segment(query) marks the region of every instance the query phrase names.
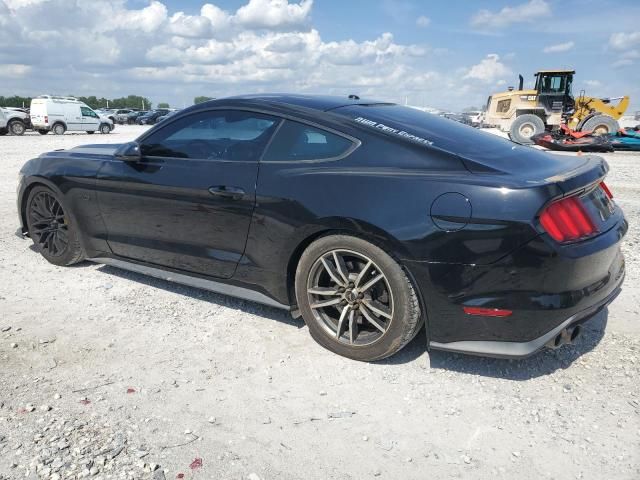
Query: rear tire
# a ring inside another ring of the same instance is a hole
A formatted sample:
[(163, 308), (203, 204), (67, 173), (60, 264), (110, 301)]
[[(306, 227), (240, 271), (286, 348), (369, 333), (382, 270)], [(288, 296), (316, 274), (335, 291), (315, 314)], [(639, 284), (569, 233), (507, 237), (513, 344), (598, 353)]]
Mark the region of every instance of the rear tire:
[(12, 135), (18, 136), (22, 136), (25, 132), (26, 131), (26, 127), (24, 123), (22, 121), (18, 120), (13, 120), (8, 123), (8, 128)]
[(618, 122), (613, 118), (607, 115), (601, 114), (602, 115), (597, 115), (585, 121), (580, 130), (585, 132), (590, 131), (594, 135), (600, 135), (615, 134), (620, 128)]
[(56, 135), (62, 135), (65, 133), (66, 129), (66, 128), (63, 123), (58, 123), (54, 125), (53, 126), (51, 130)]
[(509, 133), (510, 139), (518, 143), (525, 144), (533, 144), (531, 137), (536, 134), (544, 132), (545, 128), (545, 125), (543, 121), (539, 116), (532, 114), (524, 114), (517, 117), (512, 123)]
[(30, 236), (37, 250), (46, 260), (55, 265), (66, 266), (83, 261), (84, 255), (79, 240), (79, 233), (61, 197), (50, 189), (43, 186), (38, 186), (33, 188), (29, 194), (25, 207), (25, 214)]
[(96, 132), (94, 131), (88, 131), (85, 133), (89, 134), (93, 134)]
[[(418, 332), (422, 324), (422, 319), (418, 298), (410, 280), (400, 265), (382, 249), (360, 238), (344, 235), (331, 235), (316, 240), (304, 251), (297, 268), (295, 283), (297, 303), (312, 336), (320, 345), (337, 354), (360, 361), (375, 361), (390, 356), (402, 349)], [(328, 306), (318, 306), (328, 301)]]
[(41, 129), (37, 131), (39, 132), (38, 133), (42, 135), (47, 135), (49, 132), (49, 130)]

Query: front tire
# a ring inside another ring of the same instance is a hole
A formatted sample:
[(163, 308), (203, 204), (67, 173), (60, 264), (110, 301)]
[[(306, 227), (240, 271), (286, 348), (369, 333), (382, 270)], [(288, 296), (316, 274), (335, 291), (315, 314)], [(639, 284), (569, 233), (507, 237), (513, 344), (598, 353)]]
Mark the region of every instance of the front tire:
[(25, 132), (26, 128), (23, 122), (19, 120), (14, 120), (10, 122), (9, 121), (8, 128), (12, 135), (18, 136), (22, 136)]
[(596, 115), (586, 120), (579, 130), (586, 132), (592, 132), (593, 135), (600, 135), (615, 134), (620, 128), (618, 122), (613, 118), (607, 115), (601, 114), (600, 115)]
[(25, 209), (29, 234), (37, 250), (46, 260), (55, 265), (66, 266), (82, 261), (84, 257), (80, 243), (77, 228), (73, 221), (60, 196), (45, 186), (37, 186), (30, 191), (26, 204)]
[(374, 361), (390, 356), (402, 349), (419, 331), (422, 319), (417, 296), (409, 279), (400, 265), (382, 249), (360, 238), (343, 235), (332, 235), (318, 239), (307, 248), (300, 259), (296, 273), (295, 286), (298, 306), (313, 338), (322, 346), (340, 355), (360, 361)]
[(512, 122), (509, 134), (510, 139), (521, 144), (532, 144), (531, 136), (544, 132), (545, 128), (545, 125), (543, 121), (539, 116), (532, 114), (524, 114), (519, 116)]
[(106, 124), (102, 124), (99, 129), (101, 134), (108, 134), (111, 132), (111, 128), (110, 125)]

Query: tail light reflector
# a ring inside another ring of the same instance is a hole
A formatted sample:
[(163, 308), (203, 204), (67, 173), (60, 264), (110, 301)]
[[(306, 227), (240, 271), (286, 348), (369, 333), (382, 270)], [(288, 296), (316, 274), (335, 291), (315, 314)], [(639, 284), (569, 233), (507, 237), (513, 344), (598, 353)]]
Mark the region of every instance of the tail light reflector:
[(547, 233), (554, 239), (559, 242), (569, 242), (578, 240), (592, 235), (597, 233), (597, 229), (588, 213), (582, 203), (580, 197), (572, 196), (555, 202), (551, 204), (544, 210), (540, 216), (540, 220), (541, 224)]
[(600, 186), (602, 189), (610, 199), (613, 199), (613, 195), (609, 188), (608, 187), (603, 181), (602, 183), (601, 181)]
[(462, 308), (466, 314), (473, 315), (485, 316), (494, 317), (504, 317), (512, 315), (512, 311), (503, 309), (492, 308), (478, 307), (468, 307), (466, 306)]

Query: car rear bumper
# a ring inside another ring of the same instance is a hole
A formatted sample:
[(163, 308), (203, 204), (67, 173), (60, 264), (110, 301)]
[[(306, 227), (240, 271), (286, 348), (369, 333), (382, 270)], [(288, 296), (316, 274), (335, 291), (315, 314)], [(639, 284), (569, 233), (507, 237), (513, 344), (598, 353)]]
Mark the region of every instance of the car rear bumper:
[(429, 345), (431, 349), (474, 355), (501, 358), (525, 358), (539, 351), (560, 334), (565, 329), (588, 320), (597, 314), (616, 298), (621, 291), (622, 277), (617, 288), (599, 303), (573, 315), (548, 332), (532, 340), (525, 342), (493, 341), (463, 341), (444, 343), (431, 341)]
[[(629, 226), (621, 215), (619, 222), (607, 232), (595, 238), (574, 244), (560, 247), (546, 235), (541, 235), (492, 264), (482, 265), (435, 263), (416, 261), (405, 261), (405, 265), (414, 279), (422, 296), (424, 308), (427, 314), (428, 337), (431, 348), (490, 356), (521, 357), (534, 353), (565, 328), (592, 316), (613, 300), (620, 290), (625, 272), (625, 263), (620, 247), (620, 241)], [(511, 311), (507, 316), (472, 315), (465, 313), (464, 306)]]

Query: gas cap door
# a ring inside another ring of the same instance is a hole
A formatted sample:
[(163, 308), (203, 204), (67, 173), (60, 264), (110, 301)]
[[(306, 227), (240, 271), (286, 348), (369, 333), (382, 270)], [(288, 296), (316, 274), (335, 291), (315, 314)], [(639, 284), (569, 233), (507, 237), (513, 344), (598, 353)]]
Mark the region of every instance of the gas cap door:
[(430, 214), (435, 225), (440, 229), (444, 231), (451, 232), (462, 230), (470, 221), (472, 214), (472, 206), (470, 200), (463, 194), (456, 192), (447, 192), (437, 197), (431, 205)]

